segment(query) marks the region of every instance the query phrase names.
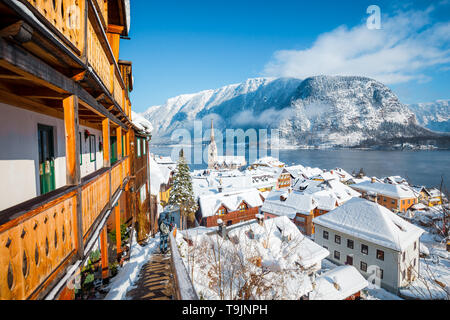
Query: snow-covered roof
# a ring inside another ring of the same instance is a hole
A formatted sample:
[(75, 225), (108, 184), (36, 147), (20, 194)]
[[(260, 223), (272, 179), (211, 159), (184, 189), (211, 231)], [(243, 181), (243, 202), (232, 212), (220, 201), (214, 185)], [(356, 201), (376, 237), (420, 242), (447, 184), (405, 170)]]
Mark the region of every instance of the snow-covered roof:
[[(319, 263), (329, 255), (329, 251), (314, 242), (303, 235), (291, 220), (284, 216), (265, 220), (263, 227), (257, 223), (243, 224), (236, 228), (232, 228), (228, 233), (229, 239), (236, 235), (243, 242), (248, 240), (247, 234), (252, 229), (254, 236), (254, 241), (259, 243), (254, 249), (262, 256), (262, 266), (273, 266), (273, 264), (286, 265), (296, 261), (304, 268), (309, 268)], [(289, 238), (292, 245), (281, 249), (284, 241), (283, 236)], [(288, 261), (283, 261), (287, 251), (291, 256)], [(267, 248), (264, 247), (263, 241), (267, 241)]]
[[(285, 191), (276, 190), (271, 192), (265, 200), (261, 210), (263, 212), (280, 216), (286, 216), (290, 219), (294, 219), (297, 213), (308, 215), (318, 206), (314, 199), (312, 195), (295, 192), (290, 193)], [(287, 200), (284, 201), (280, 200), (282, 196)]]
[(144, 117), (133, 111), (132, 112), (132, 123), (140, 130), (148, 134), (151, 134), (153, 130), (153, 127), (151, 123), (146, 119)]
[(218, 210), (222, 206), (226, 207), (229, 212), (233, 212), (239, 210), (239, 207), (244, 201), (250, 208), (259, 207), (263, 204), (260, 194), (258, 190), (253, 188), (253, 189), (242, 190), (228, 193), (211, 194), (201, 195), (199, 198), (199, 203), (201, 211), (202, 217), (208, 217), (216, 215)]
[(351, 185), (351, 187), (359, 190), (376, 193), (395, 198), (413, 198), (417, 197), (416, 192), (406, 185), (400, 184), (395, 185), (379, 182), (366, 181), (357, 184)]
[(344, 300), (366, 288), (369, 284), (367, 280), (362, 276), (354, 266), (340, 266), (325, 273), (318, 277), (313, 285), (314, 290), (309, 295), (310, 300)]
[(245, 157), (246, 156), (217, 156), (217, 161), (215, 161), (219, 164), (232, 165), (244, 165), (247, 163)]
[(273, 157), (265, 157), (257, 160), (252, 164), (255, 165), (260, 166), (279, 167), (283, 167), (285, 164), (278, 159)]
[(354, 198), (332, 211), (313, 220), (315, 224), (332, 229), (369, 242), (377, 244), (384, 247), (399, 251), (402, 251), (412, 243), (418, 239), (424, 231), (402, 219), (386, 208), (373, 202), (359, 198)]

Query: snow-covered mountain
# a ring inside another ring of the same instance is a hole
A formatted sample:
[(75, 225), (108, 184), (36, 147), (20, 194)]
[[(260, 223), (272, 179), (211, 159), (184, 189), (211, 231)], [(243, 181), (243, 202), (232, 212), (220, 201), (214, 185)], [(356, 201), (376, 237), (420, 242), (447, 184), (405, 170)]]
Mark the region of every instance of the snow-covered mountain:
[(281, 141), (296, 145), (307, 145), (354, 146), (370, 139), (374, 143), (382, 142), (388, 139), (402, 137), (433, 136), (432, 132), (418, 125), (414, 114), (406, 105), (402, 104), (392, 91), (384, 85), (372, 79), (361, 77), (318, 76), (302, 80), (290, 78), (262, 78), (250, 79), (243, 83), (223, 87), (219, 89), (203, 91), (195, 94), (183, 95), (169, 99), (164, 105), (150, 107), (143, 115), (155, 126), (153, 142), (168, 142), (174, 130), (180, 128), (192, 130), (193, 120), (203, 120), (204, 130), (209, 127), (211, 118), (215, 119), (215, 127), (220, 130), (227, 128), (259, 128), (279, 129)]
[(415, 113), (418, 123), (423, 126), (431, 130), (441, 132), (450, 132), (450, 100), (437, 100), (436, 102), (426, 103), (421, 103), (417, 104), (409, 105), (409, 108)]

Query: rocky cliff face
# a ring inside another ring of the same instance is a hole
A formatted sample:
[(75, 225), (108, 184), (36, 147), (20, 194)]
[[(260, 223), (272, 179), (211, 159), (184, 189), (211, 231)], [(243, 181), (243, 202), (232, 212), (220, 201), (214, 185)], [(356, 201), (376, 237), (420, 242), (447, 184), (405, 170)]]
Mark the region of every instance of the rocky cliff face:
[(415, 113), (418, 123), (423, 126), (431, 130), (439, 132), (450, 132), (450, 100), (437, 100), (439, 101), (428, 103), (424, 103), (409, 105), (409, 108)]

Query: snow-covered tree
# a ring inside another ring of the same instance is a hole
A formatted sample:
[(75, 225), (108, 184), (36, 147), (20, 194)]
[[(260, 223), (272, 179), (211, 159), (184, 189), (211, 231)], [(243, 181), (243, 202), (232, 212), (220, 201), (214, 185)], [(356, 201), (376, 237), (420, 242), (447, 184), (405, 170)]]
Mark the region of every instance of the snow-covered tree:
[(189, 168), (185, 159), (183, 150), (181, 150), (180, 155), (174, 175), (173, 182), (173, 186), (170, 192), (169, 204), (179, 206), (181, 214), (183, 221), (188, 220), (192, 225), (195, 219), (195, 214), (198, 209), (198, 206), (194, 198), (193, 192), (192, 181)]

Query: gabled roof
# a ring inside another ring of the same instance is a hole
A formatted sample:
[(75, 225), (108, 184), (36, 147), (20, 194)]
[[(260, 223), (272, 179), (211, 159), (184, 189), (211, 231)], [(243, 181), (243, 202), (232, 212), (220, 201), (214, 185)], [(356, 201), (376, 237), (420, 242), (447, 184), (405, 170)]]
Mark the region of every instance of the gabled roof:
[[(315, 209), (317, 205), (312, 195), (307, 195), (295, 192), (289, 193), (285, 191), (272, 191), (266, 199), (261, 209), (263, 212), (272, 214), (280, 216), (286, 216), (291, 219), (294, 219), (297, 213), (309, 215), (311, 211)], [(285, 196), (287, 200), (281, 201), (281, 196)]]
[(315, 224), (335, 230), (366, 241), (375, 244), (398, 251), (402, 251), (419, 238), (424, 231), (402, 219), (386, 208), (373, 202), (359, 198), (354, 198), (332, 211), (313, 220)]
[(226, 207), (228, 211), (233, 212), (238, 210), (240, 205), (244, 202), (251, 208), (260, 207), (263, 203), (259, 191), (256, 189), (249, 189), (245, 190), (237, 191), (229, 193), (209, 194), (199, 196), (199, 201), (202, 217), (207, 217), (214, 216), (222, 205), (223, 206)]
[(343, 300), (361, 291), (369, 285), (368, 281), (361, 275), (355, 267), (351, 266), (340, 266), (325, 273), (318, 277), (313, 285), (314, 290), (310, 294), (310, 300)]
[(413, 198), (417, 197), (416, 192), (406, 185), (400, 184), (395, 185), (378, 182), (365, 181), (357, 184), (351, 185), (351, 187), (360, 190), (371, 192), (388, 196), (396, 198)]

